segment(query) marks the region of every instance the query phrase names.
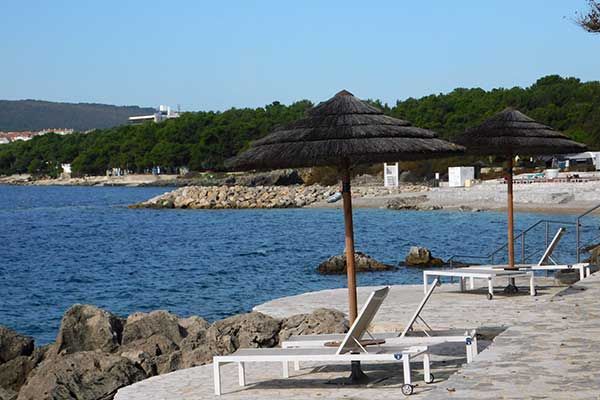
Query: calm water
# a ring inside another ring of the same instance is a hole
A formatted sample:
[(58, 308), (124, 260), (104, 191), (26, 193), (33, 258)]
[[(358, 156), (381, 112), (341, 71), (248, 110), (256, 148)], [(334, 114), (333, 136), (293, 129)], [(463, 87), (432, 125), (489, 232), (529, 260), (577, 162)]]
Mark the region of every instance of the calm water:
[[(183, 316), (195, 314), (213, 320), (249, 310), (255, 305), (273, 298), (321, 289), (345, 287), (345, 277), (318, 275), (314, 269), (323, 259), (343, 251), (343, 219), (340, 210), (295, 209), (291, 210), (239, 210), (209, 211), (187, 210), (131, 210), (125, 206), (167, 191), (163, 188), (16, 187), (0, 186), (0, 323), (32, 336), (41, 344), (54, 340), (63, 312), (74, 303), (90, 303), (121, 315), (157, 309), (166, 309)], [(439, 257), (446, 258), (454, 254), (486, 252), (491, 246), (501, 244), (505, 236), (505, 215), (500, 213), (408, 212), (355, 209), (355, 231), (357, 248), (384, 262), (396, 264), (403, 259), (411, 245), (427, 246)], [(399, 269), (391, 272), (358, 275), (359, 285), (421, 283), (420, 270)], [(516, 227), (523, 228), (544, 217), (538, 214), (519, 214)], [(572, 229), (559, 249), (565, 259), (573, 258)], [(527, 251), (539, 250), (543, 242), (541, 229), (532, 239)], [(570, 216), (552, 216), (554, 220), (573, 221)]]

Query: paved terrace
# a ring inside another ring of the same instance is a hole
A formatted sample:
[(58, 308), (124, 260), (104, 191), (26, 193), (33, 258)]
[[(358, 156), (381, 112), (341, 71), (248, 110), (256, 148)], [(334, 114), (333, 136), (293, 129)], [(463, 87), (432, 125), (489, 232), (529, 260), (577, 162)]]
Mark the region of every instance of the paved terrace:
[[(425, 385), (419, 364), (415, 365), (415, 393), (410, 399), (600, 399), (600, 357), (596, 354), (600, 348), (600, 274), (595, 274), (570, 288), (561, 288), (550, 285), (551, 280), (538, 280), (538, 297), (531, 297), (525, 293), (514, 296), (497, 295), (492, 301), (486, 300), (483, 290), (460, 294), (456, 285), (445, 284), (437, 289), (422, 315), (435, 328), (453, 328), (478, 327), (483, 336), (479, 341), (480, 353), (472, 364), (465, 364), (464, 345), (446, 345), (432, 347), (432, 370), (436, 378), (435, 384)], [(222, 367), (223, 400), (244, 399), (363, 399), (368, 400), (401, 398), (402, 373), (399, 365), (384, 363), (363, 366), (372, 379), (368, 386), (346, 387), (328, 383), (331, 379), (346, 375), (347, 366), (330, 366), (304, 365), (300, 371), (292, 371), (290, 379), (281, 379), (280, 364), (249, 364), (247, 368), (248, 387), (237, 387), (237, 368), (234, 364)], [(122, 389), (116, 395), (115, 400), (202, 399), (217, 399), (213, 394), (211, 364), (152, 378)], [(346, 312), (346, 290), (340, 289), (310, 293), (279, 299), (257, 306), (256, 310), (278, 317), (304, 312), (320, 307), (334, 307)], [(394, 286), (374, 322), (373, 330), (400, 330), (422, 297), (422, 286)], [(363, 302), (373, 288), (359, 288), (359, 301)]]

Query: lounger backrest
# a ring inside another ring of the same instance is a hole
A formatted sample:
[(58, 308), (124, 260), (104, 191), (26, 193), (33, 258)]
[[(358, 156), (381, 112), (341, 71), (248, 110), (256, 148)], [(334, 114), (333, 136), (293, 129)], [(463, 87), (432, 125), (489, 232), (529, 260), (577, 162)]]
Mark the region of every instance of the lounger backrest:
[(356, 350), (360, 348), (356, 342), (356, 340), (360, 340), (365, 333), (368, 327), (371, 323), (384, 300), (387, 296), (390, 288), (386, 287), (372, 292), (358, 314), (354, 322), (345, 336), (337, 350), (336, 354), (342, 354), (352, 350)]
[(418, 306), (411, 318), (408, 322), (403, 331), (399, 337), (404, 337), (413, 326), (420, 314), (436, 287), (439, 281), (439, 278), (436, 278), (429, 288), (427, 292)]
[(550, 259), (559, 242), (564, 234), (566, 230), (564, 227), (560, 227), (539, 261), (537, 264), (539, 266), (544, 265), (545, 262), (549, 259)]

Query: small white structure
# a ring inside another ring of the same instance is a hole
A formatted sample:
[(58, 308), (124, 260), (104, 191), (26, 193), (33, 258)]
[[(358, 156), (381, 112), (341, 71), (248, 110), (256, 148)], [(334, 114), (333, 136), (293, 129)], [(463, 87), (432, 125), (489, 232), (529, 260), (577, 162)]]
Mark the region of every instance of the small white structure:
[(467, 180), (474, 180), (474, 167), (449, 167), (448, 170), (449, 183), (449, 187), (464, 187)]
[(168, 119), (177, 118), (180, 116), (179, 112), (174, 111), (168, 106), (164, 105), (160, 105), (158, 110), (154, 114), (148, 115), (128, 117), (129, 122), (134, 124), (137, 123), (142, 123), (150, 121), (157, 123)]
[(391, 164), (384, 163), (384, 187), (399, 187), (399, 163)]

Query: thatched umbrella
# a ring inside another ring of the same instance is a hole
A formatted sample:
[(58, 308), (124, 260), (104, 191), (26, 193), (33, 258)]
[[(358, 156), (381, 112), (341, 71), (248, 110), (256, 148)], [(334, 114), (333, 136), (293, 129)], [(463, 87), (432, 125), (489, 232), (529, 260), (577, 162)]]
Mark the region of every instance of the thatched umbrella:
[(545, 125), (539, 123), (515, 109), (507, 108), (501, 112), (489, 118), (480, 125), (470, 129), (453, 141), (466, 147), (468, 154), (481, 155), (494, 155), (506, 157), (508, 162), (507, 170), (508, 208), (508, 268), (515, 269), (514, 254), (514, 230), (513, 207), (513, 159), (516, 154), (536, 155), (574, 153), (584, 151), (586, 146), (570, 139), (565, 135)]
[[(227, 163), (230, 169), (241, 170), (291, 168), (321, 166), (335, 166), (339, 168), (342, 182), (342, 194), (345, 223), (345, 246), (347, 269), (349, 300), (349, 319), (352, 324), (357, 314), (354, 237), (353, 231), (350, 177), (350, 170), (353, 165), (404, 160), (415, 160), (456, 155), (464, 151), (462, 147), (437, 138), (435, 132), (415, 127), (405, 121), (383, 115), (382, 111), (371, 105), (358, 99), (348, 91), (343, 90), (330, 99), (307, 111), (305, 117), (284, 127), (279, 128), (267, 136), (252, 143), (250, 148)], [(353, 368), (353, 375), (358, 369)]]

